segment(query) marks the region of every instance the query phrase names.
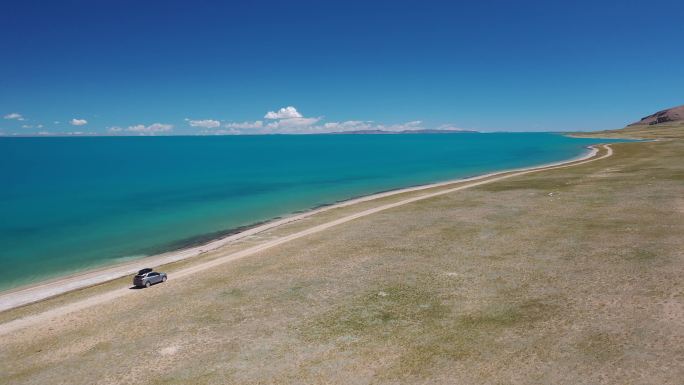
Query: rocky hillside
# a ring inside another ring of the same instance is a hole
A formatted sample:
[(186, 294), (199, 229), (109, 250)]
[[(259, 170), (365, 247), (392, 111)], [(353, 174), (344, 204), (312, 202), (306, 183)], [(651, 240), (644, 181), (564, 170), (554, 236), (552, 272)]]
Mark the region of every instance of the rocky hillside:
[(684, 121), (684, 105), (675, 107), (657, 112), (651, 115), (644, 117), (640, 121), (630, 124), (630, 126), (637, 125), (654, 125), (662, 123)]

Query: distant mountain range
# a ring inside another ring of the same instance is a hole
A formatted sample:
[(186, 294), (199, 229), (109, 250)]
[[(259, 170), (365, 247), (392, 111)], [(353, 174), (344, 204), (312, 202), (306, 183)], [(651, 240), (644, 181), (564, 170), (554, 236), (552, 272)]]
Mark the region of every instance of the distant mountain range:
[(651, 115), (647, 116), (643, 118), (639, 121), (631, 124), (628, 126), (639, 125), (654, 125), (662, 123), (684, 121), (684, 105), (680, 105), (682, 106), (675, 107), (657, 112)]
[(364, 135), (387, 134), (445, 134), (468, 133), (475, 133), (478, 131), (470, 130), (460, 130), (446, 129), (442, 130), (436, 129), (405, 130), (399, 131), (393, 131), (379, 130), (364, 130), (346, 131), (332, 132), (328, 134), (333, 134)]

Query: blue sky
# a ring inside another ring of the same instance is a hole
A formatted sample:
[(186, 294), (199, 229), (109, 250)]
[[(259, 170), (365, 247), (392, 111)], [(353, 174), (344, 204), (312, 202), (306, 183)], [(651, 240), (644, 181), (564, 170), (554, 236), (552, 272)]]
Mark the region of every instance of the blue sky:
[(3, 1), (0, 17), (0, 41), (3, 53), (0, 62), (0, 133), (5, 135), (46, 133), (155, 134), (309, 132), (367, 128), (401, 129), (453, 127), (489, 131), (549, 131), (618, 128), (656, 110), (684, 103), (684, 26), (681, 21), (684, 5), (681, 1), (394, 1), (246, 1), (242, 2), (174, 1)]

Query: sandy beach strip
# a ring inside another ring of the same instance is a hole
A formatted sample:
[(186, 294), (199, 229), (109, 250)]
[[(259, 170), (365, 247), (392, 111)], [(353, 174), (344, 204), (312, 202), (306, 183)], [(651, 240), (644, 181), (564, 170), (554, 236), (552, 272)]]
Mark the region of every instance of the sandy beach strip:
[[(456, 187), (425, 194), (372, 208), (349, 215), (227, 255), (174, 272), (173, 278), (181, 278), (279, 245), (365, 216), (396, 207), (492, 182), (529, 173), (565, 167), (569, 167), (609, 157), (613, 152), (609, 145), (601, 145), (607, 152), (597, 157), (599, 145), (595, 145), (584, 155), (565, 161), (519, 169), (500, 171), (469, 178), (436, 183), (389, 191), (353, 199), (262, 224), (244, 231), (221, 238), (199, 246), (144, 258), (110, 267), (98, 269), (13, 290), (0, 294), (0, 312), (39, 301), (71, 291), (91, 286), (133, 274), (142, 267), (163, 265), (198, 256), (211, 251), (215, 251), (238, 240), (330, 210), (400, 194), (433, 189), (456, 184)], [(0, 335), (31, 325), (37, 322), (108, 301), (135, 292), (126, 287), (101, 294), (29, 317), (17, 319), (0, 325)]]

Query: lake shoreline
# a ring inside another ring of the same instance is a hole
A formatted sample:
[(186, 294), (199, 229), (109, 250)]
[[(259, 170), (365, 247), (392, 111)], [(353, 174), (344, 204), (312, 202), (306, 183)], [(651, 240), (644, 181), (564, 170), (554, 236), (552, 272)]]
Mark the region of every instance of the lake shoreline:
[(141, 268), (151, 266), (160, 266), (200, 256), (209, 252), (217, 250), (236, 241), (283, 225), (301, 220), (325, 211), (399, 194), (442, 187), (453, 184), (489, 178), (493, 176), (514, 172), (543, 169), (590, 159), (598, 153), (597, 144), (584, 147), (586, 151), (574, 157), (561, 161), (522, 168), (508, 169), (467, 177), (388, 190), (351, 198), (333, 203), (320, 205), (305, 211), (252, 224), (220, 232), (224, 235), (190, 247), (183, 247), (129, 261), (92, 268), (87, 268), (81, 271), (56, 277), (51, 279), (30, 283), (0, 292), (0, 312), (37, 302), (62, 294), (100, 284), (133, 274)]

